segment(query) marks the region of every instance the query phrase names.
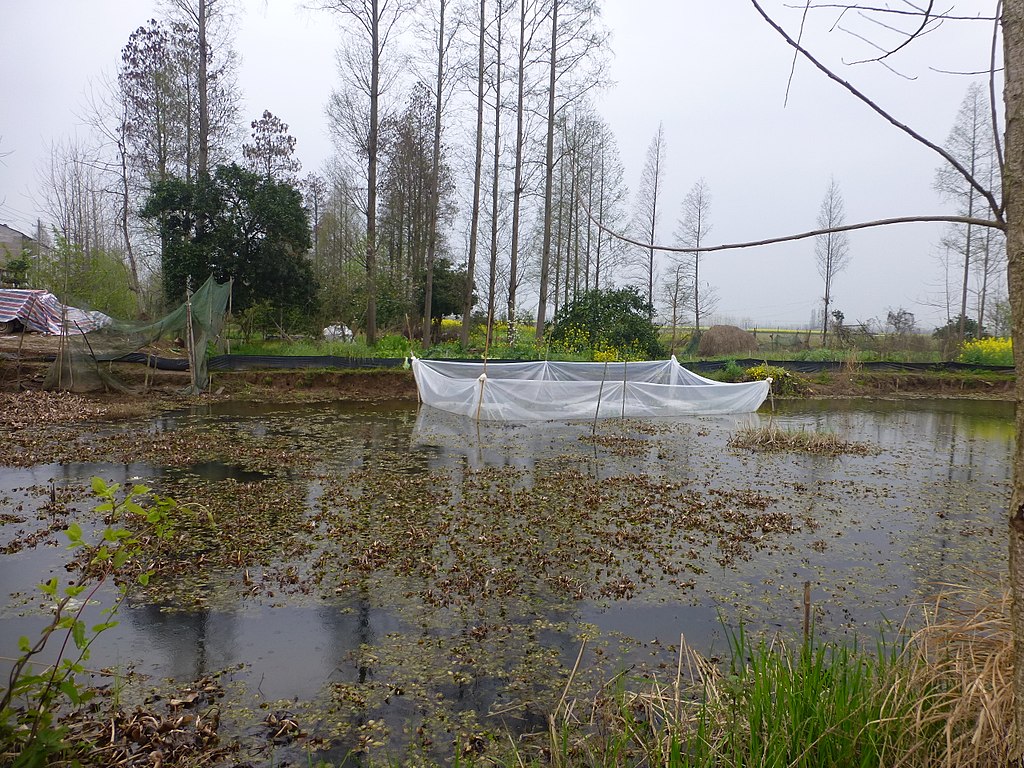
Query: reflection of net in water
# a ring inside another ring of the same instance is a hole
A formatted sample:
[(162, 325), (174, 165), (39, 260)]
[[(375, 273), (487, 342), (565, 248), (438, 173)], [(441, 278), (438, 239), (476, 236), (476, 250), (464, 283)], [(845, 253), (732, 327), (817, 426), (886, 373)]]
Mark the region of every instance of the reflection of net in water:
[[(411, 437), (411, 446), (415, 449), (428, 449), (436, 453), (436, 466), (450, 463), (452, 457), (460, 457), (471, 470), (502, 466), (531, 469), (544, 459), (569, 459), (570, 455), (584, 463), (596, 457), (602, 474), (608, 459), (626, 459), (649, 470), (662, 463), (658, 456), (658, 448), (666, 442), (672, 445), (689, 443), (694, 430), (705, 437), (709, 430), (726, 435), (761, 424), (761, 417), (756, 413), (683, 417), (659, 417), (648, 419), (604, 419), (598, 424), (592, 419), (511, 422), (479, 421), (426, 405), (419, 408)], [(638, 452), (621, 449), (625, 441), (643, 443), (643, 449)]]
[(90, 391), (100, 389), (126, 390), (125, 385), (112, 374), (107, 363), (139, 350), (161, 339), (183, 338), (190, 357), (189, 363), (193, 374), (189, 390), (196, 392), (205, 389), (208, 382), (206, 355), (208, 343), (219, 340), (224, 325), (231, 287), (229, 283), (217, 284), (212, 275), (187, 301), (162, 318), (148, 323), (113, 320), (107, 325), (86, 332), (66, 311), (57, 356), (46, 377), (44, 388), (50, 390)]

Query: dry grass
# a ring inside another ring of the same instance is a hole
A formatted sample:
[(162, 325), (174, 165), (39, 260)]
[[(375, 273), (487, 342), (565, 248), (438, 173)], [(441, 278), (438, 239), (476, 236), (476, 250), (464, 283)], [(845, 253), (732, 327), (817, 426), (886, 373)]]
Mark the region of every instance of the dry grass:
[(1007, 586), (994, 584), (982, 590), (947, 583), (935, 599), (922, 607), (924, 626), (911, 635), (905, 653), (905, 667), (913, 673), (893, 682), (890, 694), (895, 702), (901, 697), (914, 702), (915, 722), (910, 725), (919, 732), (938, 731), (942, 737), (939, 743), (917, 743), (907, 750), (908, 764), (944, 766), (1001, 766), (1010, 764), (1014, 698), (1012, 657), (1011, 596)]
[(766, 425), (741, 429), (729, 440), (729, 447), (765, 452), (772, 451), (809, 453), (830, 456), (845, 455), (869, 455), (878, 451), (866, 443), (845, 440), (834, 433), (805, 430), (782, 429), (772, 421)]

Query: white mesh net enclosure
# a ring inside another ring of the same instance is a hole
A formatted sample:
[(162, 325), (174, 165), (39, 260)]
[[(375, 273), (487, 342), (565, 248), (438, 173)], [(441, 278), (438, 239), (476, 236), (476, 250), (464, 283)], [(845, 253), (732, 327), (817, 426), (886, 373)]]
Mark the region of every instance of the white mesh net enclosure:
[(771, 379), (744, 383), (721, 383), (702, 377), (683, 368), (673, 356), (670, 360), (616, 363), (531, 362), (509, 363), (463, 362), (413, 359), (413, 369), (421, 401), (435, 408), (473, 418), (490, 421), (523, 421), (726, 414), (755, 412), (769, 395)]

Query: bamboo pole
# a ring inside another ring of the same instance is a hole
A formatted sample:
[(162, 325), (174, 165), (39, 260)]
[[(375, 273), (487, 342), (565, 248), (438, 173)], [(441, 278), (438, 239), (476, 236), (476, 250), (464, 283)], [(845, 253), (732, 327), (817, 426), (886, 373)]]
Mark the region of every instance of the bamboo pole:
[[(487, 379), (486, 373), (484, 373), (479, 377), (480, 389), (477, 408), (476, 411), (476, 420), (479, 425), (479, 423), (485, 384)], [(486, 366), (486, 358), (485, 360), (485, 368)]]
[(601, 402), (607, 371), (608, 364), (605, 360), (602, 377), (600, 385), (592, 430), (592, 435), (596, 435), (596, 428), (600, 410)]
[(626, 401), (627, 377), (627, 368), (628, 362), (623, 360), (623, 382), (622, 405), (620, 420), (624, 420), (625, 405)]

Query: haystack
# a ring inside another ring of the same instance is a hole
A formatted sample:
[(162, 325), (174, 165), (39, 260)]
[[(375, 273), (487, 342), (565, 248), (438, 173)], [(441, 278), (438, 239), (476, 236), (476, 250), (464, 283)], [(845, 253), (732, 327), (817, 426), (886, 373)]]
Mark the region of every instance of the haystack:
[(698, 349), (698, 355), (709, 357), (750, 353), (756, 352), (758, 347), (755, 335), (738, 327), (729, 325), (716, 325), (702, 332)]

